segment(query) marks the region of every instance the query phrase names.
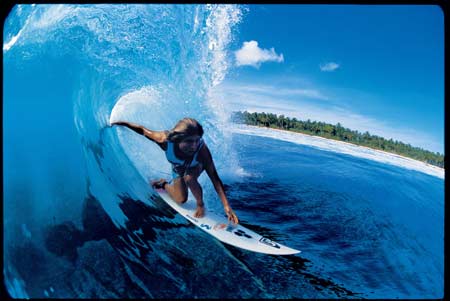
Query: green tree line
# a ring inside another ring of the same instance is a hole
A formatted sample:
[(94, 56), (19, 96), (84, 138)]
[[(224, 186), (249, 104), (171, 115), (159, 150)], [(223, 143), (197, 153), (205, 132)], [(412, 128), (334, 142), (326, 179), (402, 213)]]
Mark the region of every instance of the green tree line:
[(261, 112), (263, 113), (250, 113), (246, 111), (242, 112), (234, 112), (232, 120), (235, 122), (258, 126), (261, 126), (303, 133), (346, 142), (392, 153), (407, 157), (440, 167), (444, 168), (444, 154), (431, 152), (418, 147), (414, 147), (409, 144), (373, 135), (368, 132), (363, 133), (345, 128), (339, 123), (335, 125), (322, 122), (313, 121), (309, 120), (305, 121), (287, 117), (283, 115), (276, 116), (276, 114)]

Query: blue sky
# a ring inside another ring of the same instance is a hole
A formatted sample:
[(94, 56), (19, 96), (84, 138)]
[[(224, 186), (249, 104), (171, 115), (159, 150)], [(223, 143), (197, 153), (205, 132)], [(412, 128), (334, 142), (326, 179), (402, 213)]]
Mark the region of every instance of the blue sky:
[(234, 109), (271, 112), (297, 118), (323, 121), (335, 124), (339, 122), (345, 127), (401, 141), (436, 152), (444, 153), (444, 23), (442, 10), (438, 6), (424, 5), (249, 5), (244, 7), (243, 18), (237, 29), (236, 37), (233, 43), (233, 65), (226, 79), (218, 88)]

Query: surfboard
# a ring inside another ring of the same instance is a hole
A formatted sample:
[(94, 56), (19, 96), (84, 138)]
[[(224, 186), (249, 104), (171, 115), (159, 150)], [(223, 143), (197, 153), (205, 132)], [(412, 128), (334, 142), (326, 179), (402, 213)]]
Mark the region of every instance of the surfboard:
[(199, 218), (194, 217), (196, 206), (195, 200), (189, 200), (181, 205), (172, 200), (168, 193), (162, 189), (156, 189), (156, 191), (163, 200), (171, 207), (193, 224), (220, 241), (227, 244), (247, 250), (260, 253), (275, 255), (290, 255), (300, 253), (301, 251), (290, 248), (260, 235), (251, 230), (246, 228), (239, 224), (235, 225), (228, 221), (227, 217), (216, 214), (205, 210), (205, 214), (203, 217)]

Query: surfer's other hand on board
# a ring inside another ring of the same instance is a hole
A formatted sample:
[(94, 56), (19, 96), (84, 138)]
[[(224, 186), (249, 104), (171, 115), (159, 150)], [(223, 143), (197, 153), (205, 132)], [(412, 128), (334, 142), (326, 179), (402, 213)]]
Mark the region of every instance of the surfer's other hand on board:
[(172, 169), (173, 179), (166, 183), (162, 184), (161, 188), (165, 189), (171, 198), (180, 205), (188, 200), (188, 189), (192, 192), (197, 202), (197, 209), (195, 213), (196, 217), (200, 217), (204, 216), (204, 206), (198, 206), (198, 204), (203, 204), (203, 191), (201, 186), (198, 181), (199, 175), (205, 170), (211, 181), (223, 205), (229, 220), (236, 224), (238, 223), (238, 218), (229, 205), (225, 192), (223, 184), (218, 174), (209, 149), (202, 138), (204, 132), (202, 126), (197, 120), (190, 118), (182, 118), (172, 130), (158, 131), (150, 130), (141, 125), (136, 124), (124, 121), (116, 121), (111, 123), (111, 126), (116, 125), (126, 126), (137, 133), (142, 135), (154, 142), (165, 152), (167, 160), (172, 164)]
[(236, 215), (233, 211), (230, 206), (225, 206), (225, 208), (224, 208), (226, 213), (228, 217), (228, 220), (235, 224), (238, 224), (239, 221)]

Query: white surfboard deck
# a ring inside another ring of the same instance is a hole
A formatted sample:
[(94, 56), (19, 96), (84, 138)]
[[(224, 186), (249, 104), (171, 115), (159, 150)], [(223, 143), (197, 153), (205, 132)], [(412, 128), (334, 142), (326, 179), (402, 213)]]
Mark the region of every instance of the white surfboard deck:
[(223, 242), (240, 248), (255, 252), (274, 255), (290, 255), (300, 253), (301, 251), (290, 248), (273, 241), (258, 234), (240, 225), (235, 225), (229, 221), (225, 216), (218, 215), (213, 212), (209, 212), (205, 210), (205, 215), (201, 218), (195, 218), (194, 215), (196, 208), (196, 204), (194, 200), (189, 200), (181, 205), (172, 200), (166, 191), (162, 189), (156, 189), (157, 192), (166, 203), (192, 223), (204, 231)]

